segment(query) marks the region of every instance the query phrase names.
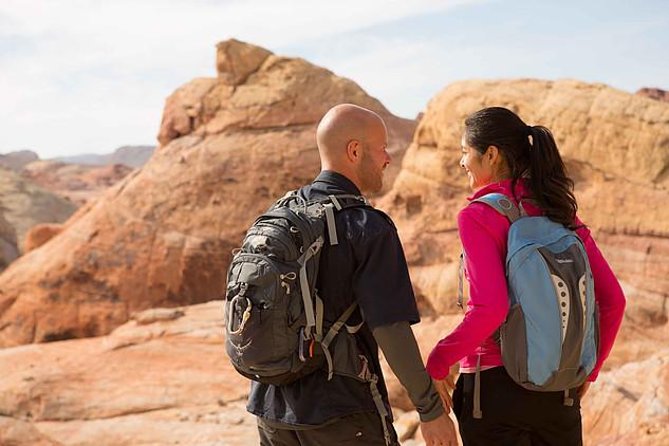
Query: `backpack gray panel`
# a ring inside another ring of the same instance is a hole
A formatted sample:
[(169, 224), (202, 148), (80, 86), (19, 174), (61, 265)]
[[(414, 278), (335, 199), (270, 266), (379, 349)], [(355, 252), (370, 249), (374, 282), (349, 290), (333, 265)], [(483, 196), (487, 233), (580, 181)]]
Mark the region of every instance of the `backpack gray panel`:
[(505, 368), (507, 372), (516, 382), (521, 383), (527, 382), (528, 378), (527, 363), (527, 349), (526, 328), (522, 309), (520, 305), (516, 304), (510, 308), (506, 321), (500, 328), (501, 352)]
[[(252, 304), (250, 316), (241, 332), (237, 334), (228, 331), (226, 339), (226, 351), (236, 367), (250, 374), (276, 375), (291, 370), (292, 364), (291, 354), (296, 348), (296, 338), (289, 336), (285, 329), (287, 309), (287, 299), (278, 300), (271, 297), (283, 292), (277, 279), (279, 274), (270, 263), (260, 255), (242, 253), (235, 258), (230, 268), (230, 276), (237, 279), (228, 283), (228, 292), (232, 294), (239, 293), (241, 284), (245, 284), (248, 288), (244, 295)], [(226, 300), (226, 325), (232, 311), (233, 329), (239, 328), (246, 307), (244, 298), (231, 303), (232, 295)]]

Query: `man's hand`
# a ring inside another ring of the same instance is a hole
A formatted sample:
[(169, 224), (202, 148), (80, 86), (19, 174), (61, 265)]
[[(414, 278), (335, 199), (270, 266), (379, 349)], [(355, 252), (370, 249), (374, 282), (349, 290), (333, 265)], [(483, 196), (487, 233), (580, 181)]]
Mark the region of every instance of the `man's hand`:
[(582, 401), (584, 396), (585, 396), (588, 391), (591, 384), (591, 382), (589, 381), (584, 382), (578, 390), (579, 401), (580, 400)]
[(422, 435), (425, 442), (426, 446), (456, 446), (458, 445), (455, 427), (447, 412), (445, 412), (434, 420), (427, 422), (421, 422), (420, 426)]

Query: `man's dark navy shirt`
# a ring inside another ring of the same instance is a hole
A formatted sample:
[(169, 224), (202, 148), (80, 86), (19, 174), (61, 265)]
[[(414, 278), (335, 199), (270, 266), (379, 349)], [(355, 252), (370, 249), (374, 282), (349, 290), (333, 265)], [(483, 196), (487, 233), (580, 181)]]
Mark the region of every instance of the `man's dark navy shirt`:
[[(338, 212), (335, 217), (339, 244), (332, 246), (326, 243), (321, 254), (317, 287), (324, 302), (326, 323), (332, 324), (355, 300), (359, 304), (366, 322), (356, 336), (359, 347), (369, 360), (371, 371), (379, 376), (379, 390), (387, 403), (387, 391), (383, 382), (378, 356), (378, 347), (371, 332), (374, 328), (399, 322), (418, 323), (419, 316), (402, 247), (396, 229), (387, 216), (369, 207), (353, 207)], [(376, 410), (368, 384), (337, 374), (328, 382), (326, 370), (319, 370), (285, 386), (264, 385), (253, 381), (247, 407), (248, 411), (267, 420), (299, 427), (318, 426), (345, 415)], [(305, 186), (301, 191), (308, 200), (321, 199), (333, 194), (361, 194), (355, 184), (343, 175), (330, 171), (322, 171), (311, 185)], [(350, 326), (360, 322), (361, 315), (357, 310), (348, 322)]]

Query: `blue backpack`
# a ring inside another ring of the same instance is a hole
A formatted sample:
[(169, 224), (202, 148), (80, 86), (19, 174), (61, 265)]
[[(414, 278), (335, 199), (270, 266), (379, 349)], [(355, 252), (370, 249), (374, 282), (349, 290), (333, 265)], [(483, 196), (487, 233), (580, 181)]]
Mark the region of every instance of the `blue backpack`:
[[(575, 232), (544, 216), (530, 217), (502, 193), (490, 193), (475, 200), (491, 207), (510, 220), (507, 243), (506, 272), (510, 310), (498, 333), (504, 367), (513, 380), (526, 389), (537, 391), (565, 391), (564, 405), (574, 405), (568, 390), (579, 387), (593, 370), (597, 357), (599, 340), (598, 311), (594, 296), (594, 284), (589, 262), (583, 243)], [(474, 417), (481, 418), (479, 364), (475, 380)], [(462, 303), (462, 278), (458, 299)]]

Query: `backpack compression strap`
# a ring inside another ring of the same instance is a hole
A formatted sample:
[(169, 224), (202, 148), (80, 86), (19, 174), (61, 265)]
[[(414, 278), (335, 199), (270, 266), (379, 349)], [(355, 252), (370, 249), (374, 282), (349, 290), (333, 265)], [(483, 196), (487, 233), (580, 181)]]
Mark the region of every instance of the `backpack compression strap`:
[[(322, 247), (324, 242), (322, 235), (314, 242), (298, 260), (301, 266), (299, 274), (300, 278), (301, 290), (307, 323), (304, 329), (304, 335), (306, 340), (311, 339), (312, 335), (312, 331), (315, 327), (315, 333), (313, 333), (315, 340), (322, 343), (323, 337), (323, 319), (324, 313), (323, 309), (324, 305), (321, 299), (317, 294), (312, 298), (309, 288), (307, 273), (307, 261), (317, 254)], [(369, 203), (365, 197), (357, 195), (347, 194), (341, 194), (339, 195), (329, 195), (327, 199), (321, 200), (325, 210), (326, 224), (329, 236), (330, 245), (338, 245), (338, 240), (336, 231), (335, 214), (335, 210), (339, 211), (346, 208), (362, 206), (369, 206)], [(296, 193), (292, 193), (290, 197), (301, 197)], [(308, 203), (304, 201), (305, 209)], [(345, 199), (349, 203), (342, 203)]]

